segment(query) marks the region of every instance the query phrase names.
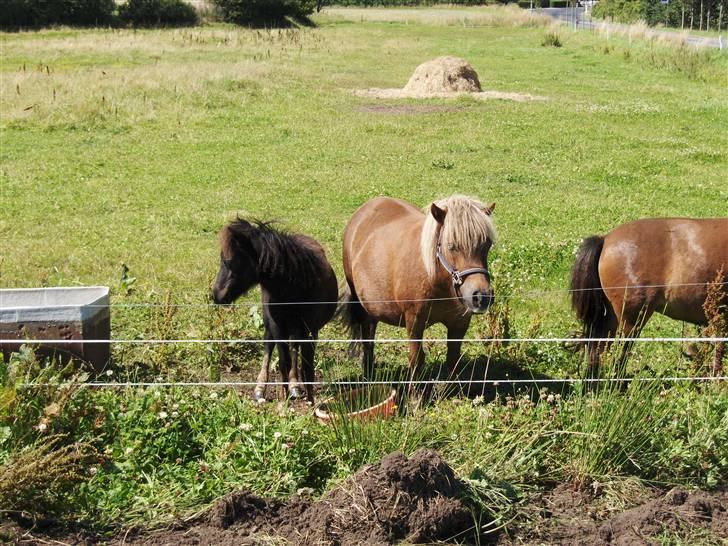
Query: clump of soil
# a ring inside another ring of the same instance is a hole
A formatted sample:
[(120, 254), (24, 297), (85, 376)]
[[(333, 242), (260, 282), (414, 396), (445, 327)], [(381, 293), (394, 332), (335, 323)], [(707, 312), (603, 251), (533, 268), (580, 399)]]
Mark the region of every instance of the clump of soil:
[(465, 92), (472, 93), (481, 91), (481, 85), (477, 74), (471, 65), (461, 58), (449, 56), (442, 56), (433, 60), (423, 63), (417, 67), (403, 90), (408, 93), (419, 94), (444, 93), (456, 93)]
[(235, 492), (223, 498), (211, 509), (206, 518), (184, 528), (126, 538), (126, 543), (163, 544), (200, 544), (237, 545), (269, 544), (272, 538), (303, 546), (340, 546), (352, 544), (389, 545), (405, 540), (414, 543), (466, 540), (473, 537), (473, 519), (471, 510), (466, 503), (467, 486), (455, 477), (454, 472), (435, 451), (420, 450), (408, 458), (400, 452), (385, 456), (380, 463), (366, 466), (316, 502), (297, 495), (286, 502), (258, 497), (247, 491)]
[(455, 477), (454, 472), (436, 452), (421, 449), (409, 459), (400, 453), (391, 454), (382, 459), (381, 463), (364, 467), (351, 478), (325, 496), (315, 507), (311, 520), (312, 528), (311, 543), (324, 539), (328, 544), (392, 544), (402, 540), (416, 543), (461, 538), (472, 529), (473, 520), (470, 510), (463, 500), (467, 490), (465, 485)]
[(596, 498), (584, 491), (578, 491), (565, 484), (544, 495), (540, 503), (541, 517), (531, 521), (521, 529), (512, 529), (512, 537), (500, 536), (499, 544), (521, 544), (525, 543), (556, 544), (567, 546), (625, 545), (636, 546), (650, 546), (659, 542), (658, 537), (665, 533), (689, 541), (696, 536), (713, 537), (716, 544), (728, 536), (728, 491), (703, 492), (676, 488), (664, 493), (653, 493), (651, 498), (644, 499), (633, 507), (616, 513), (606, 514)]
[(494, 91), (482, 91), (480, 81), (477, 73), (473, 67), (463, 59), (450, 56), (442, 56), (419, 65), (403, 89), (379, 89), (375, 88), (355, 90), (354, 94), (358, 96), (385, 99), (413, 98), (417, 99), (432, 98), (448, 98), (466, 95), (480, 100), (499, 99), (518, 101), (544, 100), (544, 97), (517, 93), (506, 93)]
[(673, 489), (664, 496), (616, 515), (599, 526), (599, 535), (605, 542), (626, 544), (628, 540), (635, 541), (644, 536), (654, 536), (665, 531), (676, 533), (702, 528), (716, 536), (724, 539), (728, 538), (728, 493), (709, 494), (704, 492), (692, 492), (682, 489)]

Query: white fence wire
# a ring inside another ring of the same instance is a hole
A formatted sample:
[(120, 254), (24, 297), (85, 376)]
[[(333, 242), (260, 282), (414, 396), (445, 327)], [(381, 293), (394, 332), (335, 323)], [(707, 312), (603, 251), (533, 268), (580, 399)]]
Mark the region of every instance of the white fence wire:
[[(348, 344), (358, 343), (401, 344), (414, 342), (421, 343), (446, 343), (453, 342), (489, 344), (496, 343), (708, 343), (726, 343), (727, 337), (654, 337), (573, 337), (477, 338), (414, 338), (346, 339), (331, 338), (317, 339), (308, 338), (296, 339), (247, 339), (243, 338), (221, 339), (0, 339), (0, 346), (21, 344), (36, 345), (110, 344), (125, 344), (174, 345), (178, 344), (233, 345), (239, 344), (288, 343), (302, 344), (313, 343)], [(727, 380), (726, 376), (687, 376), (689, 377), (618, 378), (472, 379), (449, 379), (373, 381), (326, 381), (298, 382), (299, 385), (328, 386), (387, 385), (448, 385), (553, 384), (660, 381), (665, 382), (719, 382)], [(80, 383), (25, 383), (19, 387), (53, 387), (72, 386), (90, 388), (175, 387), (204, 387), (213, 388), (267, 386), (277, 386), (278, 382), (235, 381), (201, 382), (97, 382)], [(247, 301), (233, 304), (198, 303), (149, 303), (145, 302), (93, 304), (84, 307), (139, 308), (172, 307), (195, 308), (231, 308), (270, 305), (309, 305), (359, 303), (346, 301), (288, 302), (263, 302)], [(574, 289), (545, 289), (529, 291), (519, 295), (507, 295), (499, 299), (527, 298), (552, 294), (564, 294), (594, 290), (625, 290), (728, 285), (728, 281), (720, 283), (682, 283), (616, 286), (600, 288)], [(458, 300), (457, 296), (441, 298), (366, 301), (368, 303), (407, 303)]]
[[(219, 304), (211, 302), (195, 303), (164, 303), (134, 302), (125, 303), (119, 302), (104, 304), (95, 304), (83, 305), (88, 308), (155, 308), (159, 307), (192, 308), (219, 308), (224, 309), (241, 307), (268, 306), (325, 305), (343, 305), (358, 304), (359, 301), (336, 300), (338, 301), (299, 301), (277, 302), (245, 301), (227, 304)], [(554, 294), (566, 294), (591, 291), (636, 290), (706, 286), (728, 286), (728, 281), (723, 282), (683, 283), (628, 285), (576, 289), (564, 288), (528, 290), (520, 294), (495, 295), (495, 300), (527, 300)], [(459, 300), (460, 296), (449, 296), (451, 297), (407, 299), (366, 300), (367, 304), (408, 303), (449, 301)]]
[(420, 343), (460, 342), (467, 343), (573, 343), (594, 342), (604, 343), (627, 342), (658, 342), (662, 343), (685, 342), (692, 342), (719, 343), (728, 341), (728, 337), (625, 337), (617, 338), (595, 337), (555, 337), (551, 338), (403, 338), (359, 339), (314, 339), (310, 338), (268, 339), (120, 339), (0, 339), (0, 344), (14, 344), (23, 343), (31, 345), (56, 344), (77, 344), (81, 343), (102, 344), (232, 344), (291, 343), (295, 344), (316, 343), (336, 343), (343, 344), (376, 343), (391, 344), (415, 342)]

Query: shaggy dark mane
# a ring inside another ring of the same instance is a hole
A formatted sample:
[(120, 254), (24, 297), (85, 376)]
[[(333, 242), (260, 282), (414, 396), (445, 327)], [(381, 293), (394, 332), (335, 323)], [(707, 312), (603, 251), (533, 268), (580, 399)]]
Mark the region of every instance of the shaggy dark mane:
[(221, 242), (224, 254), (229, 256), (239, 248), (251, 247), (258, 251), (258, 261), (259, 273), (275, 279), (283, 280), (300, 287), (309, 287), (316, 283), (326, 270), (326, 262), (321, 248), (314, 240), (304, 235), (292, 233), (273, 227), (273, 222), (254, 219), (248, 220), (239, 217), (228, 225), (222, 233)]

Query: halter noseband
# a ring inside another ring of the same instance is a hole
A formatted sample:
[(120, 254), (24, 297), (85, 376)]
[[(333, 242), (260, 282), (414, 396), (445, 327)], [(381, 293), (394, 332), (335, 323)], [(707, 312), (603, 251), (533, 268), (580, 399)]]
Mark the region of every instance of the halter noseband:
[(459, 271), (448, 262), (441, 251), (441, 245), (439, 239), (438, 240), (436, 252), (437, 257), (444, 268), (449, 274), (452, 280), (453, 286), (458, 293), (459, 291), (459, 287), (463, 284), (466, 277), (476, 274), (484, 274), (488, 278), (489, 274), (487, 269), (483, 268), (469, 268), (462, 271)]

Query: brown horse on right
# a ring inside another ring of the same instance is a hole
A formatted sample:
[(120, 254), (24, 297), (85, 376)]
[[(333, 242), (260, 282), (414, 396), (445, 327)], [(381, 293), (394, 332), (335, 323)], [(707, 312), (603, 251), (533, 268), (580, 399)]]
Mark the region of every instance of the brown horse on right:
[[(583, 325), (584, 336), (590, 338), (636, 337), (654, 312), (659, 312), (671, 318), (699, 325), (706, 325), (708, 321), (704, 309), (708, 288), (720, 272), (728, 272), (728, 218), (701, 219), (679, 218), (655, 218), (635, 221), (619, 226), (604, 236), (592, 236), (583, 241), (572, 270), (571, 287), (572, 306)], [(594, 378), (598, 373), (599, 359), (608, 342), (588, 341), (589, 373)], [(723, 343), (717, 348), (715, 369), (719, 369), (723, 348)], [(728, 304), (728, 294), (724, 283), (722, 304)]]

